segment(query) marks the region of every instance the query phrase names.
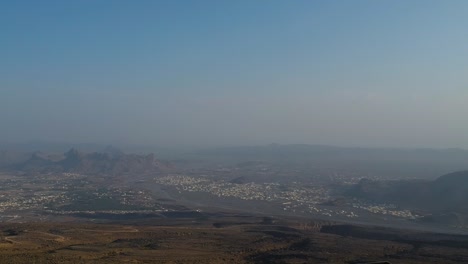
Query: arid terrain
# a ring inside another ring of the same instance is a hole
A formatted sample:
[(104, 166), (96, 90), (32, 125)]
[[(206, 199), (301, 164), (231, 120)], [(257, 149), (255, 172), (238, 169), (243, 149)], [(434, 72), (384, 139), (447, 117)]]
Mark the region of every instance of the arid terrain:
[(301, 219), (277, 219), (225, 213), (214, 218), (207, 216), (192, 218), (158, 219), (147, 219), (136, 223), (128, 222), (124, 224), (110, 223), (7, 223), (1, 225), (0, 263), (373, 263), (468, 263), (468, 236), (433, 234), (373, 227), (364, 227), (345, 225), (329, 222), (317, 222)]
[[(149, 155), (126, 154), (114, 149), (107, 149), (103, 152), (84, 153), (73, 149), (63, 154), (48, 154), (36, 152), (18, 157), (4, 151), (2, 170), (0, 174), (0, 263), (349, 263), (468, 263), (468, 237), (464, 206), (464, 183), (468, 175), (465, 171), (446, 175), (434, 181), (424, 179), (389, 181), (377, 172), (372, 174), (353, 168), (329, 168), (327, 164), (311, 166), (308, 160), (291, 162), (278, 161), (273, 158), (260, 161), (254, 156), (240, 161), (235, 159), (228, 162), (213, 158), (164, 161)], [(439, 208), (425, 207), (421, 200), (440, 200)], [(422, 188), (429, 192), (412, 191), (415, 187)], [(364, 179), (364, 175), (376, 175), (370, 180)], [(452, 199), (444, 201), (434, 194)], [(390, 199), (401, 197), (402, 201)]]
[(113, 264), (117, 263), (208, 264), (432, 264), (468, 264), (468, 77), (468, 0), (437, 1), (417, 0), (330, 0), (259, 0), (152, 0), (102, 0), (96, 1), (0, 0), (0, 264)]

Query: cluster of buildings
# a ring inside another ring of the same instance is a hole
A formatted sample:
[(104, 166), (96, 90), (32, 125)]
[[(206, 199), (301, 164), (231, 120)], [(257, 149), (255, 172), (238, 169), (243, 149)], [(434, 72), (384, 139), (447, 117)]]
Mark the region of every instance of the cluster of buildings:
[(353, 203), (352, 205), (332, 206), (326, 204), (331, 198), (329, 191), (325, 186), (316, 185), (318, 186), (305, 185), (295, 182), (288, 184), (247, 182), (242, 184), (230, 182), (222, 179), (206, 176), (168, 175), (169, 176), (153, 178), (157, 184), (174, 187), (179, 193), (188, 192), (194, 192), (207, 193), (217, 197), (231, 197), (249, 201), (265, 201), (269, 202), (283, 212), (301, 215), (312, 215), (328, 217), (353, 218), (357, 218), (364, 215), (375, 214), (385, 215), (402, 218), (413, 219), (418, 217), (408, 210), (399, 210), (389, 205), (367, 205), (363, 203)]
[(228, 182), (222, 179), (216, 180), (205, 177), (195, 177), (180, 175), (167, 175), (169, 176), (154, 178), (154, 181), (159, 184), (175, 187), (178, 191), (197, 192), (202, 192), (211, 194), (220, 197), (234, 197), (243, 200), (255, 200), (277, 202), (282, 202), (307, 203), (314, 204), (322, 202), (327, 199), (328, 195), (326, 190), (320, 187), (314, 188), (306, 188), (298, 186), (286, 186), (282, 184), (274, 183), (258, 183), (250, 182), (241, 184)]
[(403, 218), (410, 219), (415, 219), (420, 217), (409, 210), (399, 210), (393, 205), (388, 205), (384, 204), (376, 205), (358, 204), (354, 203), (352, 206), (355, 208), (361, 209), (370, 212), (370, 213), (386, 215)]
[[(134, 211), (130, 208), (148, 208), (159, 211), (163, 210), (161, 204), (157, 203), (149, 191), (145, 190), (137, 190), (129, 188), (105, 188), (96, 183), (87, 176), (71, 173), (65, 173), (61, 174), (40, 174), (33, 177), (25, 176), (11, 176), (3, 175), (0, 178), (0, 212), (6, 214), (13, 213), (18, 214), (32, 212), (38, 213), (42, 212), (66, 214), (67, 213), (75, 213), (78, 211), (62, 209), (67, 206), (73, 209), (74, 204), (92, 204), (101, 200), (107, 200), (112, 201), (112, 210), (107, 211), (118, 211), (122, 213), (124, 209), (130, 213)], [(122, 206), (122, 210), (114, 210), (120, 205)], [(83, 210), (89, 213), (95, 212), (92, 210)], [(102, 209), (106, 212), (106, 208)]]

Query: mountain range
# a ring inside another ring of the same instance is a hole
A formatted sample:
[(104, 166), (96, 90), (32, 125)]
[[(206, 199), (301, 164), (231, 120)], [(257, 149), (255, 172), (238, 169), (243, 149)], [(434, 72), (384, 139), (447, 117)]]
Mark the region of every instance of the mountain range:
[(84, 174), (100, 174), (117, 175), (143, 173), (152, 173), (166, 171), (172, 169), (172, 165), (168, 162), (162, 161), (155, 158), (154, 154), (144, 155), (130, 154), (126, 154), (116, 149), (110, 148), (102, 152), (83, 153), (73, 148), (62, 155), (51, 155), (40, 152), (35, 152), (25, 161), (11, 166), (11, 168), (27, 172), (64, 172)]

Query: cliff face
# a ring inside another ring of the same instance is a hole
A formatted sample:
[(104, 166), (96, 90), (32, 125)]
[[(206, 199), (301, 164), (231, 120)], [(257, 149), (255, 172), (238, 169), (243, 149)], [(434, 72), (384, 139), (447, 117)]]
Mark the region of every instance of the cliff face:
[(72, 149), (65, 153), (63, 158), (55, 161), (50, 159), (46, 156), (33, 154), (27, 161), (19, 165), (18, 169), (27, 171), (48, 172), (67, 172), (85, 174), (102, 174), (117, 175), (128, 174), (145, 173), (160, 172), (172, 169), (171, 164), (156, 159), (153, 154), (147, 155), (126, 154), (114, 152), (110, 153), (106, 152), (82, 153), (75, 149)]

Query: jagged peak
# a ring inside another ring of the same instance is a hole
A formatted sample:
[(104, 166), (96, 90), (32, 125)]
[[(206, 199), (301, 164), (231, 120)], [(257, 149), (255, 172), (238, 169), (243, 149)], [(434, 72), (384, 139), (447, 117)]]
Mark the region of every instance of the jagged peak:
[(78, 149), (72, 148), (70, 150), (65, 153), (64, 152), (65, 157), (69, 158), (74, 157), (78, 157), (82, 156), (82, 153), (77, 150)]
[(114, 175), (120, 174), (141, 173), (156, 172), (172, 168), (169, 163), (157, 160), (154, 154), (143, 155), (131, 154), (126, 154), (122, 152), (111, 149), (114, 153), (102, 152), (83, 153), (74, 148), (61, 155), (61, 159), (54, 158), (38, 153), (38, 158), (32, 158), (28, 161), (24, 163), (22, 167), (32, 170), (52, 171), (61, 172), (72, 172), (84, 174), (97, 174), (95, 173)]

